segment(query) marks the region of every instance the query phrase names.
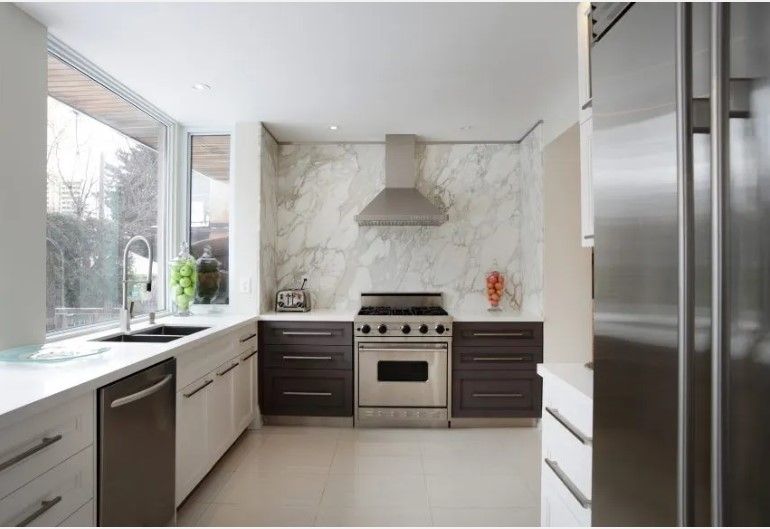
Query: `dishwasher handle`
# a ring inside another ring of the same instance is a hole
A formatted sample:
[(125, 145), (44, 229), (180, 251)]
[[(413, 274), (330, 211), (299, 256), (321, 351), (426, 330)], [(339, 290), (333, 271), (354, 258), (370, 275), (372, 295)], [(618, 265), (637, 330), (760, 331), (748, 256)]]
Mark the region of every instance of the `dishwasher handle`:
[(122, 397), (116, 399), (111, 402), (110, 407), (115, 408), (120, 407), (135, 402), (155, 393), (168, 383), (173, 378), (173, 374), (168, 374), (160, 381), (144, 389), (132, 394)]

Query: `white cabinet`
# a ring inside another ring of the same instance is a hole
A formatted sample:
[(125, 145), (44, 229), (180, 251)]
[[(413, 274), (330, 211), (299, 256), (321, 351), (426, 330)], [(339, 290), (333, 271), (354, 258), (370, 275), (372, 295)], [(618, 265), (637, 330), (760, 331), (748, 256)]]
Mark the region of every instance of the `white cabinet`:
[(254, 417), (255, 385), (256, 324), (240, 328), (222, 337), (180, 353), (177, 357), (178, 377), (182, 381), (177, 392), (176, 497), (177, 506), (183, 501), (250, 423)]
[(239, 366), (234, 370), (234, 388), (233, 421), (237, 431), (241, 431), (247, 427), (251, 422), (254, 416), (255, 374), (256, 376), (255, 361), (255, 357), (256, 351), (251, 351), (247, 350), (241, 354)]
[(593, 126), (592, 115), (592, 100), (593, 96), (591, 82), (592, 9), (590, 2), (580, 2), (577, 7), (578, 96), (580, 147), (580, 159), (581, 187), (580, 199), (581, 209), (581, 245), (585, 247), (594, 247), (594, 219), (591, 151)]
[[(562, 364), (550, 367), (546, 363), (538, 369), (543, 378), (543, 400), (541, 486), (541, 525), (554, 527), (565, 526), (591, 526), (592, 468), (592, 414), (593, 402), (587, 387), (592, 385), (592, 373), (579, 364)], [(583, 383), (579, 385), (569, 383), (570, 376)]]
[[(30, 525), (58, 525), (95, 497), (95, 394), (92, 392), (6, 427), (0, 430), (0, 526), (13, 525), (26, 522)], [(89, 517), (84, 514), (79, 518), (81, 525), (95, 525), (95, 517), (92, 509)]]
[(593, 247), (594, 243), (594, 219), (592, 171), (592, 137), (593, 133), (592, 118), (591, 115), (580, 124), (580, 157), (581, 179), (580, 191), (581, 205), (581, 245), (585, 247)]
[(176, 402), (177, 425), (176, 436), (176, 499), (178, 504), (188, 495), (199, 481), (205, 476), (209, 469), (209, 456), (207, 426), (207, 416), (209, 387), (213, 382), (213, 378), (206, 376), (177, 391)]

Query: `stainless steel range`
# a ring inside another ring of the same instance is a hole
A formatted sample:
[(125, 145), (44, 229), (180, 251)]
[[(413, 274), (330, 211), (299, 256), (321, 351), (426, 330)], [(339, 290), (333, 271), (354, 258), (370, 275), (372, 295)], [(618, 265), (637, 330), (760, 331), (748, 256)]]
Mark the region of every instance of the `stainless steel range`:
[(362, 293), (362, 308), (354, 320), (355, 338), (355, 426), (397, 426), (448, 427), (448, 404), (450, 400), (450, 387), (449, 357), (451, 349), (452, 319), (442, 307), (442, 295), (438, 293)]

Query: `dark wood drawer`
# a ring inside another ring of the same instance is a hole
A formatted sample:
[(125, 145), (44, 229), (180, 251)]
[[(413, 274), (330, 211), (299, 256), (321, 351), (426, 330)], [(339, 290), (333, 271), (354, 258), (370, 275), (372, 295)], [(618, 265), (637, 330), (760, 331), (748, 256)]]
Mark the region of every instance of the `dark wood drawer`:
[(488, 418), (492, 417), (511, 418), (539, 418), (541, 414), (542, 392), (542, 378), (533, 371), (528, 372), (514, 371), (473, 371), (453, 373), (452, 417), (467, 417)]
[(352, 416), (353, 400), (353, 375), (351, 370), (309, 370), (265, 369), (263, 372), (261, 412), (266, 415), (334, 416)]
[(260, 326), (260, 339), (263, 344), (324, 345), (347, 345), (352, 346), (353, 341), (352, 322), (304, 322), (282, 321), (261, 321)]
[(302, 345), (280, 345), (272, 344), (263, 346), (263, 350), (261, 356), (264, 367), (269, 368), (308, 369), (344, 369), (351, 370), (353, 365), (353, 348), (348, 346)]
[(464, 346), (454, 346), (452, 356), (453, 370), (479, 370), (502, 369), (524, 369), (531, 370), (535, 368), (537, 363), (542, 362), (542, 348), (537, 346), (529, 347), (508, 347), (490, 346), (486, 347)]
[(453, 326), (452, 335), (454, 345), (471, 346), (542, 346), (543, 340), (543, 322), (514, 322), (508, 323), (486, 322), (455, 322)]

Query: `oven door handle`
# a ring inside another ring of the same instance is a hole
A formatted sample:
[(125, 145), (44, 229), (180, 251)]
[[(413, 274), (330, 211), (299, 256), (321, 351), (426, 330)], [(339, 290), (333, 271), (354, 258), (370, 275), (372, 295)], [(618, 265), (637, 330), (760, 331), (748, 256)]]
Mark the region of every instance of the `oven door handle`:
[(410, 343), (406, 345), (403, 343), (395, 343), (389, 344), (385, 343), (371, 344), (363, 343), (359, 345), (359, 349), (364, 351), (385, 352), (413, 352), (436, 351), (447, 350), (448, 348), (447, 343)]

